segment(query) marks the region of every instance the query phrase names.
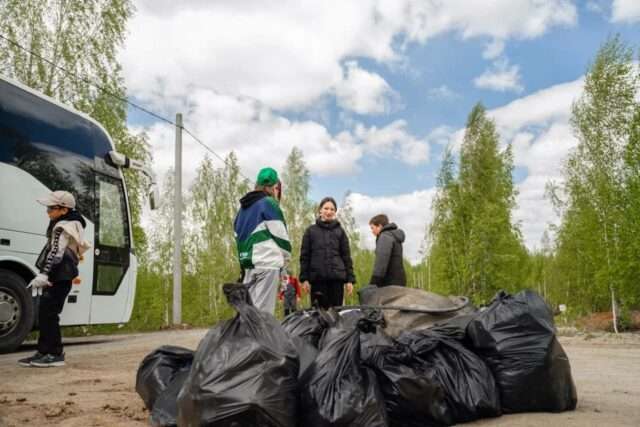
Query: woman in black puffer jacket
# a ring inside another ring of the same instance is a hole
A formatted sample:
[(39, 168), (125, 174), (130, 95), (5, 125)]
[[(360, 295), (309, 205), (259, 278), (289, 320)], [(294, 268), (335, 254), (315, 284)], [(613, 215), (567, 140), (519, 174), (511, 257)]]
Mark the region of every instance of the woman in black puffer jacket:
[(326, 309), (332, 306), (339, 306), (343, 304), (344, 289), (345, 285), (349, 296), (352, 292), (355, 279), (347, 234), (336, 219), (337, 205), (334, 199), (326, 196), (319, 205), (319, 219), (306, 230), (302, 241), (300, 259), (300, 280), (308, 292), (310, 282), (312, 303)]

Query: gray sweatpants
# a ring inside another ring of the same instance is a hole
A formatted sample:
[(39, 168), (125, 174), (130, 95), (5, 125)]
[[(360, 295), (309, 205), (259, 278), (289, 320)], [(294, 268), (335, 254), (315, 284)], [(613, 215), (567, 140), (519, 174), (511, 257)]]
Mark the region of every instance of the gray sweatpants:
[(261, 310), (269, 313), (273, 315), (275, 314), (276, 297), (279, 289), (281, 273), (280, 269), (270, 269), (257, 268), (245, 270), (243, 282), (248, 288), (250, 296), (255, 307)]

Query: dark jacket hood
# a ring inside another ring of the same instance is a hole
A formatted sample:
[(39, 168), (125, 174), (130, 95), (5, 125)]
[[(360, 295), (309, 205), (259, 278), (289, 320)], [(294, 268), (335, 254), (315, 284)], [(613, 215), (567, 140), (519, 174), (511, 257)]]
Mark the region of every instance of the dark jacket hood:
[(323, 222), (320, 218), (316, 218), (316, 225), (323, 228), (329, 229), (333, 229), (340, 226), (340, 222), (338, 220), (334, 220), (327, 222)]
[(402, 244), (405, 239), (405, 233), (397, 227), (396, 223), (390, 223), (383, 227), (376, 240), (375, 261), (371, 279), (369, 283), (379, 286), (386, 286), (390, 285), (399, 286), (406, 286), (406, 275), (403, 264), (403, 255)]
[(399, 243), (403, 243), (405, 240), (405, 234), (403, 230), (399, 229), (395, 223), (389, 223), (383, 227), (380, 234), (384, 233), (388, 233), (392, 235)]
[(248, 193), (240, 199), (241, 208), (245, 209), (249, 207), (258, 201), (267, 196), (265, 192), (260, 190), (256, 190)]
[(80, 213), (76, 209), (72, 209), (66, 214), (62, 216), (55, 220), (50, 220), (46, 233), (46, 237), (51, 237), (52, 230), (57, 223), (61, 221), (79, 221), (83, 228), (86, 228), (86, 222)]

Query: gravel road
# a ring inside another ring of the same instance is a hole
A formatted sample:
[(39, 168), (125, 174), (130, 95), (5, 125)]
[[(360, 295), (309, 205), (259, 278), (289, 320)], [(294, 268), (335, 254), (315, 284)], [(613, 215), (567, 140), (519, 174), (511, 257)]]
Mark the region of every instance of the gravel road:
[[(39, 369), (19, 367), (15, 361), (34, 352), (33, 344), (24, 346), (19, 353), (0, 355), (0, 427), (17, 426), (148, 426), (148, 414), (134, 388), (136, 371), (139, 363), (148, 352), (163, 344), (177, 345), (194, 349), (207, 330), (190, 330), (175, 330), (153, 333), (66, 339), (67, 366), (60, 368)], [(610, 334), (586, 335), (559, 338), (570, 359), (578, 393), (578, 407), (576, 411), (554, 414), (543, 413), (510, 415), (468, 424), (475, 426), (640, 426), (640, 334), (623, 334), (617, 337)]]

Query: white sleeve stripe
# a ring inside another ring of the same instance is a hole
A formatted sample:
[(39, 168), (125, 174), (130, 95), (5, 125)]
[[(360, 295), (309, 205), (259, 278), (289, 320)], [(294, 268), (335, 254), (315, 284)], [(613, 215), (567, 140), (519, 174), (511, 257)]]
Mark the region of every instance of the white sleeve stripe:
[(269, 220), (265, 221), (266, 227), (273, 236), (283, 240), (289, 241), (287, 230), (285, 224), (280, 220)]
[(264, 222), (260, 222), (250, 234), (251, 235), (252, 235), (258, 232), (266, 229), (266, 226)]

